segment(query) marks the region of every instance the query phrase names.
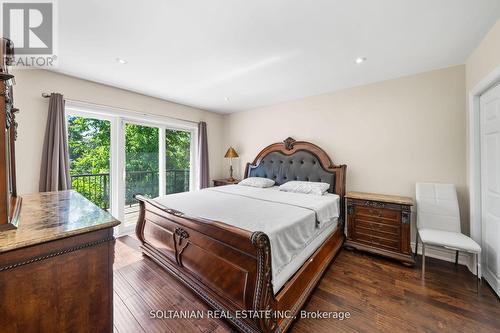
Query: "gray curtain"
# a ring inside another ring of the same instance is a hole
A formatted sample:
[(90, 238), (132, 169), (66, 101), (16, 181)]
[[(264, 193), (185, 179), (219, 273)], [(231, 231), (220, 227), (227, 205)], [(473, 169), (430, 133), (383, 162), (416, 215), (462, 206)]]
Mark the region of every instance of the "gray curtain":
[(50, 97), (48, 115), (42, 154), (42, 161), (40, 175), (39, 192), (66, 190), (71, 188), (71, 183), (69, 169), (69, 161), (68, 144), (65, 111), (65, 102), (62, 94), (52, 93)]
[(199, 189), (207, 188), (209, 185), (209, 166), (208, 151), (207, 130), (207, 126), (205, 122), (198, 122), (198, 150), (199, 172)]

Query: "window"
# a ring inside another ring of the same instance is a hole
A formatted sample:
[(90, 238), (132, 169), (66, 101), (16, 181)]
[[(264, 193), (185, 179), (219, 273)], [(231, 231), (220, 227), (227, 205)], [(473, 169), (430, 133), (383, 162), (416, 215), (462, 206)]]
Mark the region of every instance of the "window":
[(154, 197), (161, 195), (188, 191), (195, 188), (195, 146), (197, 134), (197, 124), (151, 116), (139, 115), (126, 111), (105, 107), (79, 104), (67, 101), (66, 108), (68, 127), (68, 140), (70, 159), (70, 170), (73, 189), (77, 191), (102, 208), (108, 210), (122, 222), (118, 233), (128, 233), (135, 229), (139, 208), (133, 196), (138, 193)]
[(125, 202), (128, 205), (134, 204), (133, 194), (139, 193), (153, 197), (159, 196), (159, 128), (127, 123), (125, 126), (125, 183), (126, 187)]
[(73, 116), (68, 116), (68, 140), (70, 163), (71, 187), (76, 190), (98, 206), (104, 209), (110, 209), (110, 137), (111, 133), (110, 125), (110, 121), (92, 118)]
[(165, 135), (165, 139), (166, 153), (165, 157), (166, 163), (166, 194), (189, 191), (190, 168), (191, 158), (191, 133), (186, 131), (167, 129)]

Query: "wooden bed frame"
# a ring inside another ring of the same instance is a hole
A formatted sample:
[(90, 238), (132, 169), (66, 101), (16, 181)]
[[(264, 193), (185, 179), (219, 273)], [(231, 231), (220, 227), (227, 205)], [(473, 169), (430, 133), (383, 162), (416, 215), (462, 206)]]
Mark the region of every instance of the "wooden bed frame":
[(275, 143), (262, 150), (257, 156), (252, 164), (248, 163), (244, 177), (248, 177), (250, 169), (259, 165), (264, 157), (273, 152), (278, 152), (286, 156), (290, 156), (300, 151), (305, 151), (313, 155), (319, 162), (324, 171), (334, 174), (335, 181), (333, 191), (341, 197), (341, 211), (338, 227), (281, 289), (275, 296), (273, 292), (271, 268), (271, 251), (269, 237), (264, 232), (251, 232), (221, 222), (186, 216), (181, 212), (163, 206), (155, 201), (140, 195), (135, 196), (140, 204), (140, 214), (136, 229), (143, 253), (181, 281), (213, 308), (220, 311), (241, 332), (282, 332), (286, 331), (342, 245), (344, 238), (344, 204), (346, 165), (334, 165), (326, 153), (313, 143), (297, 141), (289, 138), (282, 143)]

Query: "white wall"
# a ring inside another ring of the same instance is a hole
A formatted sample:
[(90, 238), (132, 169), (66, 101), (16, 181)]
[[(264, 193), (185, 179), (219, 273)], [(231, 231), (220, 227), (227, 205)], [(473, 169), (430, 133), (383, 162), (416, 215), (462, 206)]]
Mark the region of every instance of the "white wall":
[[(468, 232), (468, 206), (466, 194), (465, 101), (465, 67), (462, 65), (307, 98), (277, 105), (224, 116), (226, 133), (223, 142), (234, 147), (240, 155), (236, 169), (238, 178), (242, 176), (245, 163), (252, 160), (260, 150), (270, 143), (279, 142), (289, 136), (299, 140), (310, 141), (325, 149), (336, 164), (347, 164), (347, 190), (414, 196), (416, 181), (449, 182), (457, 185), (462, 212), (462, 230)], [(227, 163), (223, 167), (226, 176)]]
[(175, 117), (193, 121), (203, 121), (207, 122), (209, 148), (210, 174), (211, 178), (219, 178), (222, 168), (222, 135), (223, 117), (218, 114), (134, 93), (120, 89), (44, 70), (26, 70), (15, 70), (16, 82), (14, 89), (15, 106), (21, 110), (17, 118), (19, 125), (16, 146), (16, 161), (18, 190), (20, 194), (38, 191), (39, 176), (41, 160), (41, 154), (48, 110), (48, 99), (41, 97), (42, 92), (50, 93), (55, 92), (62, 93), (66, 98), (139, 111), (152, 114)]

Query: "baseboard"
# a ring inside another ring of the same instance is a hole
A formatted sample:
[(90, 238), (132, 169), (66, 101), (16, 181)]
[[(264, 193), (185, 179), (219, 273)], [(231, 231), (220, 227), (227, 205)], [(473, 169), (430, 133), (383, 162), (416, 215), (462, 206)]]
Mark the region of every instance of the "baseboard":
[[(426, 245), (426, 257), (428, 256), (434, 258), (450, 262), (455, 262), (455, 251), (440, 247), (430, 245)], [(465, 252), (459, 252), (458, 263), (465, 266), (476, 276), (475, 261), (474, 257), (469, 253)], [(418, 254), (421, 255), (422, 253), (422, 243), (419, 243), (418, 250)], [(411, 246), (414, 253), (415, 247), (415, 242), (411, 242)]]
[(487, 280), (488, 283), (500, 298), (500, 279), (495, 276), (488, 268), (486, 268), (483, 273), (483, 275)]

